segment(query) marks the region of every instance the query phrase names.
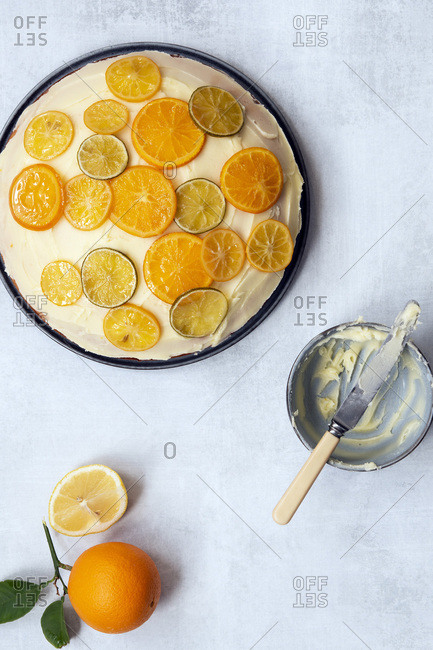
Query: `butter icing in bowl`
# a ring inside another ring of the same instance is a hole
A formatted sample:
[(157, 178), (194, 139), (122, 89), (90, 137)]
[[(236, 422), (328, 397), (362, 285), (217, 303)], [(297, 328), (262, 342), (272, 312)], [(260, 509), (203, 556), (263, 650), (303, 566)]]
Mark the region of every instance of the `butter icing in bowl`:
[[(344, 469), (362, 471), (370, 471), (388, 466), (407, 456), (419, 443), (427, 432), (432, 418), (433, 400), (433, 379), (429, 363), (411, 340), (405, 347), (386, 383), (381, 388), (357, 426), (342, 437), (328, 464)], [(344, 324), (321, 333), (304, 348), (293, 365), (289, 378), (287, 390), (287, 404), (292, 425), (298, 436), (307, 448), (312, 449), (326, 430), (337, 408), (356, 383), (364, 365), (379, 349), (391, 329), (385, 326), (369, 323), (356, 322)]]
[[(223, 162), (239, 149), (260, 143), (275, 152), (283, 165), (286, 177), (283, 193), (277, 204), (266, 213), (256, 216), (238, 211), (229, 205), (226, 214), (226, 226), (234, 225), (244, 240), (254, 224), (265, 218), (276, 217), (287, 223), (296, 242), (293, 261), (283, 274), (265, 274), (245, 266), (240, 275), (227, 283), (213, 284), (229, 296), (232, 307), (224, 324), (212, 338), (185, 341), (166, 325), (169, 306), (162, 303), (147, 289), (142, 274), (133, 302), (145, 306), (164, 324), (161, 340), (156, 347), (144, 353), (134, 353), (134, 359), (125, 359), (125, 353), (111, 345), (103, 336), (102, 322), (105, 311), (100, 308), (90, 308), (83, 297), (67, 313), (48, 302), (41, 309), (46, 315), (39, 316), (26, 301), (22, 299), (22, 308), (53, 338), (80, 353), (97, 360), (120, 365), (139, 367), (159, 367), (184, 364), (215, 353), (236, 342), (261, 322), (281, 298), (296, 270), (305, 244), (309, 214), (308, 191), (303, 163), (296, 143), (278, 109), (252, 82), (230, 67), (203, 54), (188, 49), (158, 44), (132, 44), (95, 52), (64, 67), (39, 84), (17, 109), (9, 121), (1, 137), (0, 148), (7, 146), (0, 157), (2, 171), (0, 196), (3, 202), (0, 223), (2, 234), (3, 280), (14, 297), (41, 295), (39, 280), (41, 270), (46, 263), (60, 256), (75, 262), (94, 244), (117, 248), (132, 258), (140, 272), (145, 252), (155, 238), (143, 239), (129, 235), (107, 223), (95, 231), (85, 232), (76, 230), (62, 218), (52, 230), (36, 233), (22, 229), (13, 221), (5, 202), (10, 181), (22, 167), (36, 162), (24, 153), (21, 134), (33, 115), (53, 107), (66, 112), (72, 117), (76, 131), (71, 149), (51, 162), (65, 180), (79, 173), (73, 150), (89, 133), (82, 120), (84, 109), (96, 99), (95, 91), (101, 99), (112, 97), (106, 86), (103, 73), (114, 57), (136, 52), (147, 54), (160, 66), (164, 79), (161, 90), (156, 96), (172, 95), (187, 100), (193, 88), (204, 83), (223, 85), (240, 99), (246, 110), (247, 123), (239, 135), (228, 138), (208, 138), (202, 153), (188, 165), (178, 169), (172, 184), (176, 187), (189, 178), (201, 175), (217, 181)], [(143, 164), (130, 143), (127, 127), (117, 135), (126, 142), (131, 157), (130, 164)], [(132, 120), (140, 107), (129, 104)], [(173, 224), (166, 232), (177, 230)]]

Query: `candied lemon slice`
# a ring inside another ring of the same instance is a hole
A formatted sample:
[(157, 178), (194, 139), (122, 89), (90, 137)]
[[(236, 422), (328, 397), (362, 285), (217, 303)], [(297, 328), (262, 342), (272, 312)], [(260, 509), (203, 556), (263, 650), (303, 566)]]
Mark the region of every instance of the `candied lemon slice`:
[(203, 239), (202, 252), (201, 251), (203, 265), (206, 271), (215, 281), (222, 282), (227, 281), (233, 278), (240, 272), (245, 260), (245, 246), (241, 238), (234, 231), (227, 229), (218, 229), (211, 232)]
[(113, 135), (105, 135), (97, 134), (89, 137), (82, 142), (77, 155), (78, 161), (81, 171), (92, 178), (99, 180), (105, 180), (113, 178), (123, 172), (127, 165), (128, 161), (128, 155), (127, 150), (124, 144), (120, 139)]
[(175, 221), (179, 227), (189, 233), (196, 234), (205, 232), (215, 227), (220, 224), (224, 217), (226, 206), (225, 198), (220, 189), (216, 184), (209, 180), (202, 178), (196, 178), (185, 182), (176, 189), (177, 207)]
[(224, 294), (219, 290), (212, 288), (201, 288), (188, 291), (182, 295), (175, 301), (170, 309), (170, 323), (174, 330), (181, 335), (188, 338), (209, 336), (215, 332), (227, 314), (228, 308), (228, 301)]
[(163, 167), (167, 165), (170, 169), (174, 166), (179, 167), (188, 163), (198, 155), (204, 144), (206, 137), (202, 130), (198, 128), (190, 116), (187, 103), (175, 98), (166, 97), (153, 100), (145, 104), (134, 119), (131, 136), (133, 145), (139, 156), (148, 163), (157, 167)]
[(264, 272), (273, 272), (280, 271), (288, 266), (292, 258), (294, 248), (294, 244), (289, 229), (285, 224), (273, 219), (269, 219), (261, 222), (254, 228), (247, 242), (246, 253), (248, 260), (253, 267)]
[(64, 214), (67, 220), (76, 228), (82, 230), (92, 230), (99, 227), (106, 220), (112, 201), (112, 193), (110, 185), (107, 181), (93, 179), (84, 174), (70, 179), (65, 186), (65, 197)]
[(152, 293), (165, 302), (172, 303), (181, 294), (193, 288), (210, 286), (212, 279), (205, 271), (201, 259), (202, 240), (197, 236), (185, 233), (170, 233), (159, 238), (151, 245), (146, 254), (144, 262), (144, 276), (147, 284)]
[(176, 209), (176, 195), (171, 183), (160, 171), (146, 166), (138, 165), (129, 168), (111, 183), (113, 194), (113, 203), (110, 218), (113, 223), (126, 232), (141, 237), (150, 237), (161, 233), (172, 223)]
[(113, 470), (103, 465), (95, 464), (79, 468), (70, 472), (56, 485), (49, 502), (49, 518), (52, 528), (65, 535), (80, 537), (88, 534), (101, 532), (106, 530), (122, 517), (127, 507), (128, 500), (126, 488), (119, 475)]
[(281, 166), (276, 156), (267, 149), (259, 147), (253, 147), (239, 151), (226, 161), (222, 169), (220, 179), (222, 192), (227, 200), (237, 208), (243, 211), (253, 213), (260, 213), (270, 208), (278, 199), (282, 191), (284, 179)]
[(109, 99), (99, 101), (94, 103), (85, 110), (83, 117), (84, 122), (87, 127), (98, 134), (113, 134), (125, 127), (128, 121), (129, 113), (128, 108), (122, 104), (114, 100)]
[(142, 56), (131, 56), (122, 58), (115, 61), (107, 68), (105, 76), (108, 87), (113, 94), (123, 100), (133, 102), (141, 102), (153, 96), (159, 88), (161, 83), (161, 75), (158, 66), (149, 58)]
[(103, 322), (104, 333), (107, 339), (114, 345), (123, 350), (132, 352), (143, 351), (153, 347), (158, 341), (160, 337), (160, 326), (153, 314), (139, 306), (128, 303), (110, 310), (106, 315)]
[(59, 219), (62, 213), (64, 198), (63, 186), (60, 178), (53, 168), (44, 164), (36, 164), (23, 169), (14, 179), (10, 188), (9, 197), (10, 209), (15, 220), (22, 226), (28, 229), (40, 231), (51, 228)]
[(24, 146), (28, 154), (34, 158), (43, 161), (47, 161), (60, 155), (68, 148), (71, 143), (74, 132), (72, 123), (69, 117), (62, 112), (56, 111), (49, 111), (38, 115), (33, 118), (27, 127), (24, 134)]
[(119, 306), (128, 301), (134, 293), (137, 285), (137, 274), (134, 264), (127, 256), (120, 252), (109, 248), (99, 248), (91, 251), (86, 257), (83, 262), (81, 271), (83, 290), (87, 298), (94, 304), (101, 307), (111, 308)]
[(43, 269), (41, 277), (41, 287), (44, 294), (50, 301), (57, 305), (62, 306), (70, 305), (76, 302), (82, 294), (81, 276), (78, 270), (70, 263), (63, 260), (49, 262)]
[(240, 131), (244, 122), (244, 116), (242, 107), (231, 93), (218, 87), (210, 86), (203, 86), (198, 88), (193, 92), (189, 101), (189, 110), (192, 118), (201, 129), (210, 135), (222, 137), (234, 135)]

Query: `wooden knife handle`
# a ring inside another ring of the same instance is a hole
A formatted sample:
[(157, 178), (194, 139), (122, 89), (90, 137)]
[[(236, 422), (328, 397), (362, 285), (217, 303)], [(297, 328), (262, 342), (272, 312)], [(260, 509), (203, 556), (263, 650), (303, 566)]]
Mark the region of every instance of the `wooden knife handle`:
[(339, 438), (328, 431), (327, 431), (318, 443), (305, 463), (276, 506), (273, 512), (273, 518), (275, 522), (281, 525), (285, 525), (290, 521), (315, 481), (321, 471), (339, 442)]

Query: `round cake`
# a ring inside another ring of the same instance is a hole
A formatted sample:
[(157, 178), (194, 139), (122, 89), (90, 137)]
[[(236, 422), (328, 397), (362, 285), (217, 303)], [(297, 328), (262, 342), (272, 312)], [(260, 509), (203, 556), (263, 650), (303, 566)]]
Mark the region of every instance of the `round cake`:
[(214, 347), (255, 315), (281, 282), (301, 226), (300, 203), (303, 181), (287, 138), (270, 112), (229, 76), (199, 61), (158, 51), (147, 51), (92, 62), (59, 80), (24, 111), (1, 156), (0, 201), (1, 252), (7, 272), (24, 299), (30, 302), (52, 328), (87, 351), (107, 357), (164, 360)]

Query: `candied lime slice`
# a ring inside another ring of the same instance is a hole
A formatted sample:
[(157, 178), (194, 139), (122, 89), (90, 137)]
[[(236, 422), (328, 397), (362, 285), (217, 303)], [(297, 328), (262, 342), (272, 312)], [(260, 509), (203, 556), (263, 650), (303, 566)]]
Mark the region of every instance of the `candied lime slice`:
[(99, 180), (105, 180), (113, 178), (119, 175), (126, 168), (128, 161), (128, 155), (126, 147), (120, 139), (113, 135), (109, 135), (95, 134), (84, 140), (80, 146), (77, 156), (81, 171), (90, 177)]
[(83, 290), (87, 298), (94, 304), (101, 307), (112, 308), (119, 306), (129, 301), (135, 291), (137, 284), (137, 274), (134, 264), (127, 256), (120, 252), (109, 248), (99, 248), (91, 251), (86, 257), (83, 262), (81, 271)]
[(244, 122), (244, 113), (241, 105), (231, 93), (223, 89), (212, 86), (203, 86), (196, 89), (191, 96), (189, 103), (189, 110), (192, 118), (199, 127), (206, 133), (210, 135), (219, 137), (236, 135), (241, 129)]
[(228, 303), (227, 299), (223, 293), (217, 289), (211, 288), (198, 288), (186, 292), (179, 297), (173, 304), (170, 310), (170, 324), (176, 332), (185, 337), (190, 338), (209, 336), (215, 332), (227, 314), (228, 308)]
[(223, 194), (218, 185), (207, 179), (201, 178), (196, 178), (185, 182), (176, 189), (177, 206), (175, 218), (176, 224), (183, 230), (189, 233), (196, 234), (205, 232), (214, 228), (220, 224), (224, 217), (226, 206), (226, 202)]

